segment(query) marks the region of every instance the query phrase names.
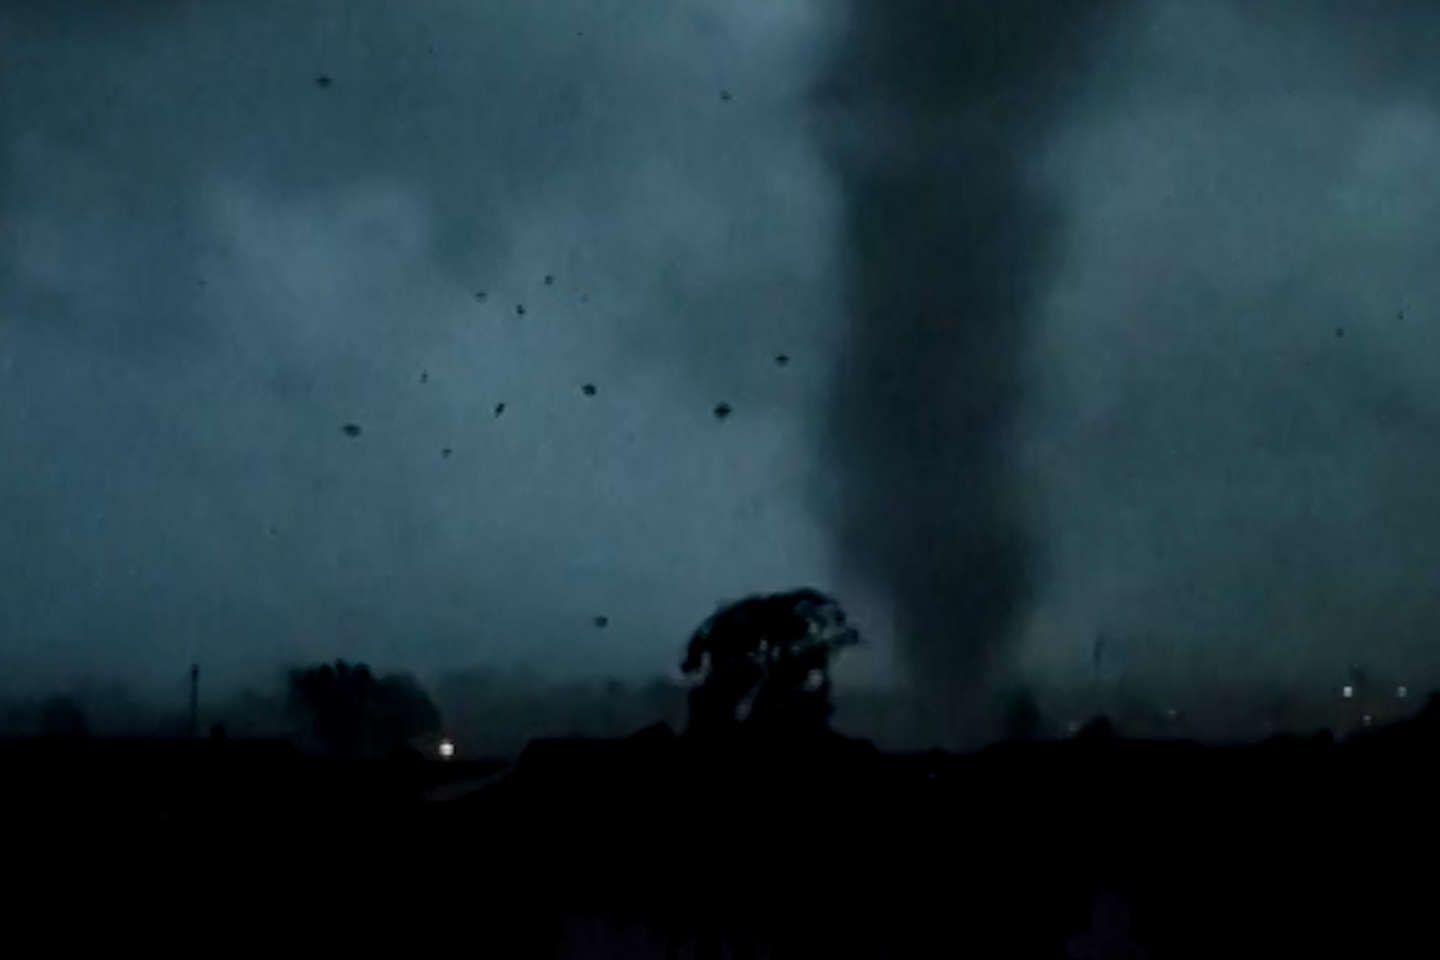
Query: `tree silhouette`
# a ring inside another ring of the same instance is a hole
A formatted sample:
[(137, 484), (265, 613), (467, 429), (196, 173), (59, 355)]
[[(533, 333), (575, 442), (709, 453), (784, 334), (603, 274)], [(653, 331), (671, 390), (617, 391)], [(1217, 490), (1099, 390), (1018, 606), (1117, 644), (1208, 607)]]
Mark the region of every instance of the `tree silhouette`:
[(325, 664), (290, 673), (290, 705), (309, 737), (331, 754), (350, 757), (387, 755), (405, 747), (414, 739), (438, 732), (441, 715), (431, 699), (409, 675), (397, 674), (376, 678), (367, 666), (338, 660), (334, 665)]
[(700, 682), (690, 692), (689, 732), (693, 735), (722, 736), (746, 731), (777, 735), (813, 734), (825, 731), (831, 714), (829, 664), (834, 653), (859, 641), (858, 633), (847, 624), (845, 614), (836, 600), (811, 588), (751, 597), (723, 607), (699, 626), (691, 638), (680, 670)]

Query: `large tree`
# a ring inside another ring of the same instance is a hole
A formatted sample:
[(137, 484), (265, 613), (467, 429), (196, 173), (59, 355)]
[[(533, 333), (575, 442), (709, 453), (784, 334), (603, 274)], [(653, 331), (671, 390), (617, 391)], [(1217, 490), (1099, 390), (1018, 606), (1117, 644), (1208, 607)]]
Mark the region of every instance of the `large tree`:
[(723, 607), (705, 621), (691, 636), (681, 670), (699, 681), (690, 694), (690, 732), (695, 735), (724, 736), (746, 731), (777, 735), (800, 735), (824, 732), (831, 714), (829, 665), (836, 652), (860, 640), (836, 600), (812, 588), (751, 597)]
[(440, 727), (440, 713), (425, 691), (410, 677), (399, 673), (377, 678), (366, 665), (338, 660), (334, 665), (325, 664), (291, 672), (290, 681), (290, 703), (309, 738), (329, 752), (343, 756), (380, 756), (402, 749), (417, 739), (437, 733)]

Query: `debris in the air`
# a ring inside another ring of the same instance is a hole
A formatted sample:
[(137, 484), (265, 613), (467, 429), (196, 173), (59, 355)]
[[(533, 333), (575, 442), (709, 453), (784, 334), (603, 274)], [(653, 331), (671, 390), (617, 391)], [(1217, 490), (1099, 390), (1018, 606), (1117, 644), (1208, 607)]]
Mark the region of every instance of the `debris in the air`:
[(789, 354), (782, 353), (775, 356), (775, 362), (776, 364), (783, 367), (788, 365), (790, 361)]
[(608, 626), (609, 621), (607, 616), (602, 615), (598, 615), (593, 618), (594, 625), (598, 628), (602, 629)]
[(579, 301), (583, 304), (588, 304), (590, 299), (589, 294), (582, 294)]
[(732, 408), (729, 403), (721, 402), (714, 406), (713, 413), (716, 418), (722, 420), (728, 417), (732, 412)]
[(272, 525), (268, 528), (268, 532), (271, 537), (277, 537), (279, 532), (278, 528)]
[(597, 392), (596, 386), (592, 383), (585, 383), (581, 389), (585, 396), (595, 396)]
[(524, 316), (526, 313), (526, 307), (522, 304), (516, 304), (516, 314), (519, 316)]
[(201, 287), (206, 287), (208, 282), (204, 279), (199, 279), (196, 284)]
[(502, 415), (506, 408), (506, 404), (503, 402), (498, 402), (494, 408), (494, 416), (497, 418)]
[(552, 286), (554, 282), (554, 277), (550, 274), (546, 274), (543, 279), (544, 285), (548, 286)]
[(320, 75), (315, 78), (316, 85), (321, 88), (327, 88), (331, 86), (333, 82), (331, 77), (327, 75)]
[(720, 96), (722, 101), (728, 102), (732, 100), (732, 93), (728, 90), (722, 90)]
[(362, 429), (358, 424), (352, 423), (347, 423), (341, 428), (343, 433), (350, 437), (357, 437), (361, 435)]
[(419, 378), (421, 383), (428, 383), (429, 379), (428, 371), (422, 371)]
[(1338, 338), (1344, 338), (1344, 327), (1337, 327), (1335, 331), (1335, 336)]
[(447, 447), (442, 449), (441, 453), (443, 458), (449, 458), (452, 453), (452, 449)]
[(476, 291), (475, 295), (475, 299), (479, 302), (485, 302), (487, 299), (487, 293), (484, 291)]

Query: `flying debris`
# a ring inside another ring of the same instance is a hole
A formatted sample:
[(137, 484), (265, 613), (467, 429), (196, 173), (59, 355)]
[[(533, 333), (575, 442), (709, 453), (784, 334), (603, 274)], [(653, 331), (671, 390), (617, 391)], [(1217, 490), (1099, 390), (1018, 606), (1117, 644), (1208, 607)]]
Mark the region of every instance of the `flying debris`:
[(343, 433), (348, 436), (353, 438), (361, 435), (362, 429), (358, 424), (352, 423), (347, 423), (341, 428)]
[(442, 449), (441, 453), (443, 458), (448, 459), (452, 453), (452, 449), (447, 447)]
[(722, 90), (720, 94), (720, 99), (725, 102), (730, 102), (733, 98), (731, 93), (728, 89), (726, 90)]
[(602, 629), (608, 626), (609, 620), (607, 616), (603, 615), (598, 615), (593, 618), (593, 620), (595, 627)]
[(515, 309), (518, 316), (524, 316), (526, 313), (526, 307), (522, 304), (517, 304)]
[(422, 384), (428, 383), (429, 379), (428, 371), (422, 371), (419, 379)]
[(494, 416), (497, 418), (503, 414), (506, 408), (506, 404), (503, 402), (498, 402), (494, 408)]
[(790, 361), (789, 354), (781, 353), (776, 355), (775, 360), (776, 365), (783, 367), (788, 365)]
[(550, 274), (546, 274), (543, 279), (544, 285), (548, 286), (552, 286), (554, 282), (554, 277)]
[(713, 414), (717, 419), (724, 420), (733, 412), (731, 407), (728, 403), (723, 402), (716, 404), (713, 410)]
[(476, 291), (474, 296), (477, 301), (482, 303), (486, 301), (488, 297), (486, 291)]
[(596, 395), (597, 389), (593, 383), (585, 383), (581, 389), (583, 394), (588, 397), (592, 397)]
[(1343, 338), (1345, 334), (1344, 327), (1337, 327), (1335, 330), (1335, 336), (1338, 338)]
[(316, 85), (321, 88), (327, 88), (331, 86), (333, 82), (332, 78), (327, 75), (320, 75), (315, 78)]

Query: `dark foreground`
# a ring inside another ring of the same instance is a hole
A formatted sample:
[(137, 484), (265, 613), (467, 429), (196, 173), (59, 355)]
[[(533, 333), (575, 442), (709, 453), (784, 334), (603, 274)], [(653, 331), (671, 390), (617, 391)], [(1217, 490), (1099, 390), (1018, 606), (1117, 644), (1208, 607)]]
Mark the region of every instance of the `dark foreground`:
[(1110, 739), (1002, 745), (972, 756), (886, 755), (849, 740), (755, 750), (706, 748), (657, 729), (623, 741), (537, 742), (514, 766), (412, 759), (352, 764), (302, 757), (283, 744), (256, 742), (17, 742), (0, 745), (12, 904), (84, 918), (110, 914), (105, 939), (114, 947), (209, 946), (238, 937), (346, 951), (399, 935), (409, 951), (446, 949), (470, 956), (677, 957), (1059, 957), (1432, 956), (1437, 946), (1434, 761), (1440, 744), (1423, 719), (1358, 740), (1279, 740), (1236, 749)]

